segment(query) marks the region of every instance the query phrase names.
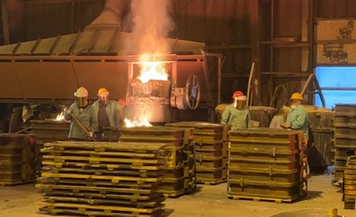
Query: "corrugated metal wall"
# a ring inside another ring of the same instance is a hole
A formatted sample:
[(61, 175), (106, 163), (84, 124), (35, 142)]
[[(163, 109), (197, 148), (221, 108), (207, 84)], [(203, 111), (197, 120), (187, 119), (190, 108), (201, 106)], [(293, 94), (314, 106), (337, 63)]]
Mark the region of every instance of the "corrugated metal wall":
[[(262, 101), (268, 105), (271, 92), (278, 84), (287, 84), (289, 92), (300, 91), (306, 78), (313, 68), (309, 58), (303, 57), (303, 51), (312, 47), (312, 40), (303, 40), (303, 2), (314, 3), (314, 16), (321, 18), (338, 17), (356, 17), (356, 0), (274, 0), (264, 1), (260, 0), (260, 38), (261, 42), (260, 59), (262, 78), (261, 86), (263, 94)], [(249, 0), (171, 0), (173, 4), (173, 14), (176, 25), (176, 29), (171, 36), (183, 39), (207, 42), (210, 51), (221, 53), (226, 56), (223, 72), (222, 98), (226, 101), (230, 100), (232, 91), (236, 89), (246, 90), (247, 84), (247, 78), (251, 64), (251, 46)], [(23, 41), (76, 32), (82, 29), (99, 15), (103, 7), (105, 0), (9, 0), (8, 7), (10, 16), (9, 23), (12, 42)], [(295, 38), (295, 43), (281, 43), (276, 40), (282, 37)], [(307, 58), (307, 70), (302, 68), (302, 62)], [(308, 34), (308, 38), (311, 34), (310, 28)]]

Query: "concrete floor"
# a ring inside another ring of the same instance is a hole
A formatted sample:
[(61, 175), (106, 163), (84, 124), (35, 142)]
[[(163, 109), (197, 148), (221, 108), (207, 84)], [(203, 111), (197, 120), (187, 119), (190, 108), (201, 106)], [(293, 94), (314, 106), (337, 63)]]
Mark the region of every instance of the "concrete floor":
[[(331, 186), (332, 176), (318, 176), (310, 178), (309, 187), (309, 196), (302, 201), (292, 204), (279, 204), (268, 202), (259, 202), (235, 200), (229, 200), (226, 196), (226, 184), (222, 184), (217, 186), (202, 186), (199, 192), (194, 195), (184, 196), (178, 199), (170, 199), (166, 201), (167, 216), (171, 217), (269, 217), (276, 214), (288, 211), (293, 211), (303, 209), (319, 209), (318, 214), (310, 215), (312, 217), (327, 217), (327, 210), (331, 208), (338, 208), (340, 215), (348, 217), (355, 217), (355, 211), (343, 209), (342, 195), (337, 188)], [(39, 206), (40, 196), (36, 191), (33, 184), (24, 186), (10, 187), (0, 187), (0, 217), (41, 217), (45, 216), (37, 213)], [(281, 215), (281, 217), (294, 217), (295, 215)], [(309, 217), (304, 215), (303, 216), (297, 215), (298, 217)]]

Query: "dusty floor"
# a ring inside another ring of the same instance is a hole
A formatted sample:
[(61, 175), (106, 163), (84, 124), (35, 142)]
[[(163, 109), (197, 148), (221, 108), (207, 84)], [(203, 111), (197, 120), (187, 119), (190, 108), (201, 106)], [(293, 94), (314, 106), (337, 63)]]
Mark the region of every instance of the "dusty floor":
[[(193, 195), (188, 196), (184, 196), (178, 199), (169, 199), (166, 203), (167, 212), (169, 217), (269, 217), (275, 214), (287, 211), (291, 211), (303, 209), (321, 209), (324, 211), (317, 211), (326, 215), (313, 215), (313, 217), (326, 217), (328, 208), (338, 208), (339, 214), (348, 217), (352, 217), (356, 216), (355, 211), (343, 209), (343, 202), (341, 202), (342, 194), (337, 192), (337, 188), (331, 186), (332, 177), (328, 176), (318, 176), (312, 178), (309, 183), (309, 188), (310, 192), (307, 198), (302, 201), (292, 204), (277, 204), (268, 202), (239, 201), (226, 199), (226, 184), (215, 186), (202, 186), (199, 192)], [(39, 205), (40, 196), (36, 191), (33, 184), (15, 187), (0, 187), (0, 217), (35, 217), (44, 216), (37, 213)], [(281, 215), (288, 217), (293, 217), (296, 215)], [(298, 217), (310, 217), (304, 215), (302, 216), (298, 215)]]

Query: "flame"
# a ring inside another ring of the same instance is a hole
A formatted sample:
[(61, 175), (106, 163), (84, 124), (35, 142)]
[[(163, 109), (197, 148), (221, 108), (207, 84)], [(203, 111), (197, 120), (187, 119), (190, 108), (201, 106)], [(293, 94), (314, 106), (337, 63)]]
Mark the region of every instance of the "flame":
[(140, 56), (140, 64), (141, 68), (140, 75), (137, 77), (143, 82), (141, 83), (146, 83), (151, 80), (161, 80), (165, 81), (168, 80), (169, 75), (168, 74), (167, 70), (166, 70), (164, 62), (160, 61), (152, 61), (152, 59), (157, 59), (158, 55), (156, 54), (144, 54)]
[(143, 118), (138, 121), (132, 121), (126, 118), (124, 121), (125, 123), (125, 127), (129, 128), (138, 127), (150, 127), (152, 126), (146, 118)]
[(55, 121), (60, 121), (64, 120), (65, 116), (64, 118), (64, 112), (60, 112), (62, 113), (57, 114), (57, 117), (56, 115)]

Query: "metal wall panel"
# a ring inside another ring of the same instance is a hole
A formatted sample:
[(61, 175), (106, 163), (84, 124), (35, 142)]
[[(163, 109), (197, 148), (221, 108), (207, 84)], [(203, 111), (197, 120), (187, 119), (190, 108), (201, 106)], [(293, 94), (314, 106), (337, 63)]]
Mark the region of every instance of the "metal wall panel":
[(354, 0), (314, 0), (315, 8), (315, 16), (319, 18), (347, 18), (356, 17), (356, 12), (355, 7), (356, 9), (356, 1)]

